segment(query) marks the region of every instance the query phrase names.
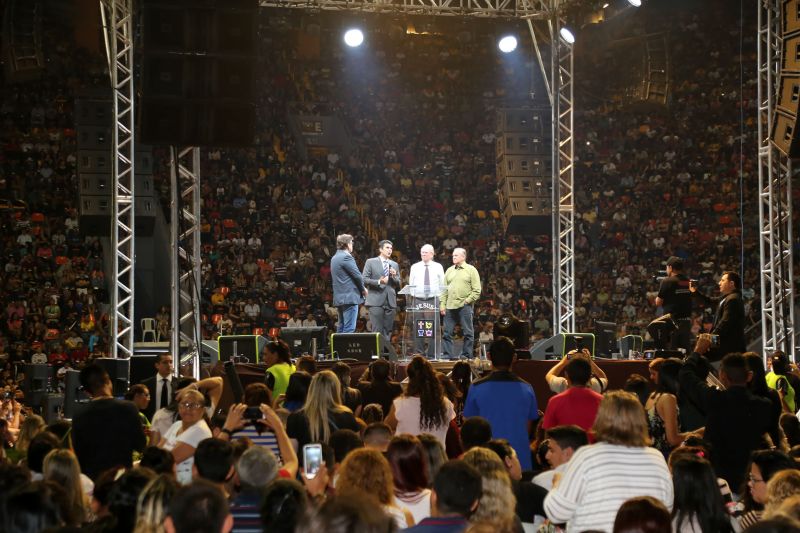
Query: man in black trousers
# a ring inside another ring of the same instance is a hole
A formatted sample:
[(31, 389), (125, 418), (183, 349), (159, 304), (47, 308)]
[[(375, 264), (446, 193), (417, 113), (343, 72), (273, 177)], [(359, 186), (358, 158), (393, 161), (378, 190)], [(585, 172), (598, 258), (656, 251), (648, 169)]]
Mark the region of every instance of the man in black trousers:
[(711, 333), (718, 336), (718, 342), (711, 345), (706, 356), (710, 362), (719, 362), (727, 353), (742, 353), (746, 351), (745, 328), (745, 316), (744, 305), (741, 290), (741, 278), (736, 272), (725, 271), (719, 282), (721, 298), (713, 299), (699, 293), (693, 283), (690, 288), (694, 296), (699, 299), (707, 306), (717, 306)]

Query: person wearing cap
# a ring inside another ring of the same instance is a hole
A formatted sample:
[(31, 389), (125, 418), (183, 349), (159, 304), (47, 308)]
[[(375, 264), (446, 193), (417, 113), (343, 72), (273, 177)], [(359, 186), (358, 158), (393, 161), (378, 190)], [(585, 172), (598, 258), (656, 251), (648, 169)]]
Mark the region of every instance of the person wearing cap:
[(666, 262), (666, 277), (662, 279), (657, 296), (655, 300), (656, 306), (662, 306), (664, 314), (669, 314), (677, 329), (671, 336), (669, 348), (674, 350), (681, 348), (688, 354), (691, 350), (691, 302), (690, 281), (684, 272), (684, 264), (683, 259), (672, 255)]

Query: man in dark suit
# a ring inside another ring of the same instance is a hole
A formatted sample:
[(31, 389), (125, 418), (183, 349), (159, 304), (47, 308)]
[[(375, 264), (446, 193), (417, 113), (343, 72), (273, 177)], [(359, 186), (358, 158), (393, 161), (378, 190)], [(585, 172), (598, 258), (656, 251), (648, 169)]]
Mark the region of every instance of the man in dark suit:
[(751, 452), (763, 445), (762, 437), (770, 428), (772, 406), (770, 400), (754, 395), (747, 387), (747, 383), (753, 376), (742, 353), (733, 353), (726, 355), (721, 364), (719, 378), (726, 390), (720, 390), (709, 386), (705, 381), (711, 366), (704, 356), (711, 347), (710, 334), (700, 334), (693, 353), (687, 358), (679, 372), (680, 394), (697, 406), (706, 417), (704, 439), (710, 444), (712, 464), (717, 475), (727, 481), (733, 491), (738, 491), (744, 480)]
[(711, 346), (706, 355), (710, 362), (719, 362), (727, 353), (742, 353), (746, 351), (746, 342), (744, 334), (745, 328), (745, 316), (744, 305), (741, 292), (741, 278), (736, 272), (725, 271), (719, 282), (721, 298), (717, 300), (708, 297), (699, 293), (693, 283), (690, 287), (691, 292), (707, 306), (718, 305), (711, 331), (711, 335), (718, 335), (718, 343)]
[(150, 394), (150, 402), (147, 407), (143, 412), (147, 416), (148, 420), (152, 421), (154, 413), (160, 409), (165, 407), (171, 403), (175, 392), (173, 381), (174, 368), (172, 355), (168, 351), (158, 354), (155, 364), (157, 374), (140, 382), (147, 387)]
[(366, 261), (362, 274), (366, 286), (368, 291), (365, 303), (369, 311), (372, 332), (382, 334), (384, 347), (392, 358), (396, 355), (391, 343), (391, 338), (397, 306), (396, 291), (400, 288), (399, 265), (390, 258), (394, 247), (390, 240), (381, 240), (379, 244), (379, 256)]
[(337, 332), (342, 333), (350, 333), (355, 331), (359, 305), (364, 302), (364, 298), (367, 293), (362, 276), (357, 267), (356, 262), (352, 255), (353, 245), (353, 236), (348, 234), (337, 235), (337, 251), (331, 260), (331, 272), (333, 292), (333, 305), (337, 308), (339, 317)]
[(93, 363), (80, 371), (80, 383), (92, 400), (74, 416), (72, 428), (72, 444), (83, 473), (94, 480), (102, 472), (113, 467), (132, 467), (132, 451), (142, 451), (146, 444), (146, 438), (137, 407), (130, 401), (118, 400), (112, 397), (113, 387), (108, 374), (103, 368)]

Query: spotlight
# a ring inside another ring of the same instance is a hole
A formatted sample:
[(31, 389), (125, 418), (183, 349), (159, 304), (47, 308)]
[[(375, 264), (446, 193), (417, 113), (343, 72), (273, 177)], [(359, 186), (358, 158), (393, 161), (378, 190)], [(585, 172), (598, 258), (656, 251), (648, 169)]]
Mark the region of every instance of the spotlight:
[(630, 5), (634, 7), (640, 7), (642, 4), (642, 0), (627, 0)]
[(344, 41), (348, 46), (353, 47), (358, 47), (363, 43), (364, 39), (364, 35), (362, 31), (358, 28), (354, 28), (346, 31), (344, 35)]
[(563, 40), (569, 44), (574, 44), (575, 42), (575, 37), (571, 30), (570, 29), (566, 27), (562, 27), (560, 30), (560, 34)]
[(498, 45), (500, 51), (507, 54), (513, 52), (517, 48), (518, 42), (516, 37), (508, 35), (503, 37), (499, 40)]

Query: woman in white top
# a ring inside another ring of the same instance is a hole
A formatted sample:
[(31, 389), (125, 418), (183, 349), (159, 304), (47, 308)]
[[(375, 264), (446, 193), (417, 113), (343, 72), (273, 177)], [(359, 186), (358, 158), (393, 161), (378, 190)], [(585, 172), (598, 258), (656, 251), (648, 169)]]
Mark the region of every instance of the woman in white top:
[(194, 389), (200, 391), (208, 400), (205, 404), (206, 413), (209, 419), (214, 415), (222, 394), (223, 382), (222, 377), (211, 377), (198, 381), (193, 378), (181, 377), (178, 382), (177, 387), (176, 396), (171, 403), (155, 412), (151, 421), (151, 442), (155, 443), (159, 443), (171, 426), (179, 419), (178, 412), (178, 397), (183, 389)]
[(192, 483), (192, 468), (194, 461), (194, 453), (199, 442), (207, 438), (211, 438), (212, 434), (204, 418), (205, 410), (205, 399), (202, 393), (194, 389), (186, 389), (179, 394), (178, 409), (180, 419), (171, 426), (162, 439), (159, 446), (171, 452), (176, 465), (176, 478), (180, 484)]
[(403, 434), (394, 437), (390, 442), (386, 452), (386, 456), (392, 469), (394, 489), (394, 493), (400, 505), (404, 506), (411, 512), (416, 523), (431, 515), (430, 500), (431, 492), (426, 453), (419, 439), (413, 435)]
[(415, 525), (414, 518), (410, 511), (398, 504), (394, 494), (392, 470), (387, 460), (379, 450), (367, 448), (363, 448), (352, 451), (348, 454), (337, 470), (338, 474), (336, 485), (337, 493), (355, 490), (365, 492), (377, 498), (386, 514), (394, 518), (398, 529), (404, 529)]
[(413, 357), (407, 368), (408, 383), (405, 393), (394, 400), (392, 407), (385, 421), (397, 434), (406, 433), (413, 435), (428, 433), (433, 435), (444, 445), (449, 424), (456, 416), (452, 402), (445, 397), (443, 389), (430, 362), (420, 355)]

